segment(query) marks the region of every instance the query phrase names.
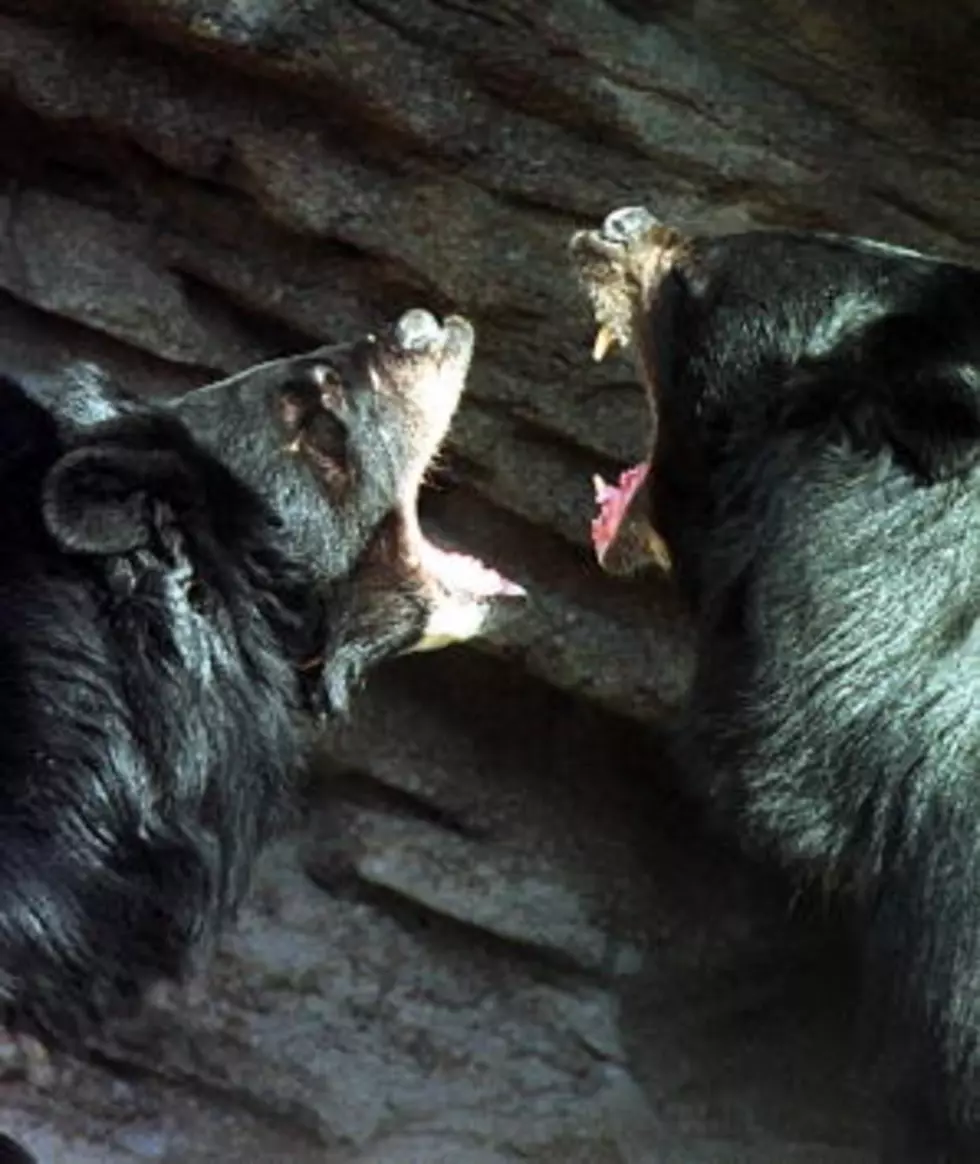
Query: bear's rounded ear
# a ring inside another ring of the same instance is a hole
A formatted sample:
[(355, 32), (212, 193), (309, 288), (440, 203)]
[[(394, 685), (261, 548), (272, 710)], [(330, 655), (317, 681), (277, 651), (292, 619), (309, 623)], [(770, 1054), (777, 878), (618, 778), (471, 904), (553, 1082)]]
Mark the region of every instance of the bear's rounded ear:
[(73, 450), (59, 459), (48, 473), (42, 487), (42, 516), (47, 529), (59, 546), (72, 553), (103, 555), (126, 553), (148, 545), (167, 515), (193, 503), (193, 480), (190, 471), (178, 454), (168, 451), (128, 448), (121, 444), (104, 442)]

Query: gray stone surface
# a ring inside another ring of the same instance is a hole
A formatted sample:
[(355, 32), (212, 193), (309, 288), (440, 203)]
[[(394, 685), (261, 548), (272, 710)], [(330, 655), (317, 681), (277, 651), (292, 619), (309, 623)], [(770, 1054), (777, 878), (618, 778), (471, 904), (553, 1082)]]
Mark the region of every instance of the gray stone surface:
[(332, 1164), (579, 1164), (849, 1164), (872, 1159), (874, 1095), (849, 1031), (852, 990), (831, 925), (806, 913), (792, 921), (785, 892), (727, 852), (672, 795), (684, 776), (663, 770), (656, 726), (685, 688), (690, 635), (663, 582), (614, 583), (600, 575), (587, 551), (592, 472), (609, 472), (643, 448), (643, 402), (625, 361), (591, 365), (588, 310), (571, 280), (564, 247), (571, 230), (626, 202), (647, 201), (663, 215), (819, 225), (970, 256), (978, 239), (979, 99), (968, 0), (855, 7), (840, 0), (568, 0), (533, 5), (522, 0), (0, 0), (0, 355), (9, 366), (48, 374), (69, 359), (92, 359), (142, 391), (172, 393), (263, 357), (347, 337), (413, 304), (469, 312), (479, 327), (477, 366), (426, 513), (444, 538), (497, 560), (532, 590), (532, 610), (491, 644), (386, 668), (360, 704), (354, 722), (324, 742), (305, 825), (268, 855), (248, 907), (196, 991), (111, 1037), (91, 1063), (64, 1062), (54, 1091), (0, 1082), (1, 1121), (50, 1162), (317, 1160)]

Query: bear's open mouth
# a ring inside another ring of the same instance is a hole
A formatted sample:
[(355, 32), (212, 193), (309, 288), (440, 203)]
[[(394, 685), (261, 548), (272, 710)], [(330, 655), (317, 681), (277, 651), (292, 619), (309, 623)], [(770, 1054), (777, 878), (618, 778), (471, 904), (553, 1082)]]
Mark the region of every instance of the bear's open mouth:
[[(579, 280), (590, 300), (596, 330), (591, 357), (599, 363), (617, 349), (632, 350), (643, 364), (642, 354), (637, 352), (634, 331), (638, 313), (649, 311), (648, 294), (669, 270), (685, 244), (679, 233), (664, 225), (642, 206), (625, 206), (608, 214), (598, 230), (580, 230), (571, 237), (570, 250)], [(653, 456), (653, 437), (647, 459), (622, 471), (614, 484), (595, 475), (593, 482), (597, 511), (590, 524), (591, 543), (598, 563), (611, 574), (632, 573), (650, 563), (668, 570), (671, 556), (664, 540), (653, 528), (648, 512), (648, 492)]]
[[(425, 434), (419, 442), (427, 448), (417, 474), (410, 474), (404, 507), (406, 523), (414, 554), (423, 573), (445, 591), (474, 598), (515, 597), (524, 594), (524, 589), (473, 555), (436, 546), (422, 531), (418, 517), (419, 494), (431, 461), (445, 437), (462, 395), (473, 354), (475, 335), (472, 324), (464, 317), (451, 315), (441, 320), (426, 309), (415, 308), (404, 313), (390, 329), (384, 360), (404, 363), (408, 371), (401, 373), (403, 394), (413, 397), (420, 415), (425, 418)], [(388, 377), (398, 380), (400, 372), (394, 371)]]
[(637, 493), (649, 474), (650, 466), (648, 462), (642, 462), (623, 471), (615, 485), (607, 482), (598, 474), (592, 477), (598, 511), (591, 523), (591, 540), (599, 564), (603, 565), (610, 549), (616, 541), (624, 520)]
[(426, 625), (418, 642), (410, 650), (427, 651), (483, 637), (492, 629), (498, 618), (521, 604), (526, 597), (525, 589), (473, 555), (440, 547), (427, 537), (416, 524), (414, 529), (415, 557), (426, 587), (429, 605)]
[(479, 637), (489, 629), (498, 611), (527, 596), (524, 588), (472, 554), (444, 548), (432, 541), (422, 530), (418, 514), (419, 492), (432, 460), (445, 437), (464, 390), (474, 347), (474, 328), (462, 316), (448, 316), (442, 321), (425, 309), (413, 309), (402, 315), (390, 330), (383, 358), (389, 367), (388, 380), (400, 383), (400, 391), (411, 398), (423, 423), (417, 436), (422, 457), (407, 477), (402, 512), (411, 557), (424, 582), (429, 608), (426, 629), (414, 650), (428, 650)]

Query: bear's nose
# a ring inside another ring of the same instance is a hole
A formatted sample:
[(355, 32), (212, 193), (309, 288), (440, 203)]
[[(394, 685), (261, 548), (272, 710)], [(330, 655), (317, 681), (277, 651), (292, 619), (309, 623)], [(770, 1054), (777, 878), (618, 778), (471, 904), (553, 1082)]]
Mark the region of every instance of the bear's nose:
[(412, 309), (401, 316), (395, 326), (395, 340), (400, 347), (407, 350), (423, 351), (442, 341), (444, 329), (434, 315), (423, 309)]
[(618, 208), (607, 215), (602, 224), (601, 234), (608, 242), (626, 245), (638, 236), (658, 224), (658, 220), (645, 208), (640, 206)]

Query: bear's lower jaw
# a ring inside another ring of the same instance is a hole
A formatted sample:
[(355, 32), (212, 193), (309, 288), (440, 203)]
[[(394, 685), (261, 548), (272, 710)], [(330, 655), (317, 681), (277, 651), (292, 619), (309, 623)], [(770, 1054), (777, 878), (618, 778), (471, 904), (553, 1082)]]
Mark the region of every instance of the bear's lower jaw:
[(422, 635), (408, 653), (431, 651), (478, 638), (489, 632), (504, 613), (519, 607), (527, 597), (524, 588), (475, 556), (440, 548), (417, 527), (415, 556), (424, 581), (429, 607), (427, 622)]

